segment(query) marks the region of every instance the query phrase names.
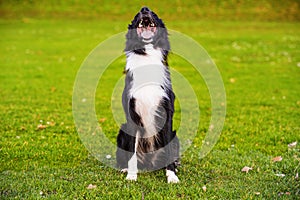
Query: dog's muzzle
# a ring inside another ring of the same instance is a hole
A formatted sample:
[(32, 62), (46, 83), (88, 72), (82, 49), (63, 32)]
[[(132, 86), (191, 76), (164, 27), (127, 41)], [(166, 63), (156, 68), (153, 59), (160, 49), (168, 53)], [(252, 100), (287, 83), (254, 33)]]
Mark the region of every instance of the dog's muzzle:
[(138, 21), (137, 30), (136, 28), (138, 36), (141, 37), (144, 42), (148, 43), (152, 42), (157, 30), (157, 27), (155, 22), (152, 16), (151, 11), (147, 8), (142, 8), (142, 9), (140, 13), (140, 20)]

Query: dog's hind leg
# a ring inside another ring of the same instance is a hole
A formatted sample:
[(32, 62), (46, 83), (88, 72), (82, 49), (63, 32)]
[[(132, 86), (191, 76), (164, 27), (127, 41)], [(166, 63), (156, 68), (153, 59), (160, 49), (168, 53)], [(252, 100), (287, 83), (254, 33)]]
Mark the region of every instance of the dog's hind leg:
[(174, 171), (166, 169), (168, 170), (166, 170), (167, 182), (170, 183), (179, 183), (179, 179), (175, 173)]
[(166, 168), (167, 183), (178, 183), (179, 181), (179, 180), (176, 174), (176, 168), (179, 164), (179, 141), (176, 135), (176, 132), (174, 131), (173, 130), (170, 138), (172, 140), (170, 141), (167, 149), (168, 153), (169, 163), (170, 163)]
[(174, 108), (174, 101), (175, 97), (173, 92), (170, 92), (170, 101), (166, 100), (162, 102), (162, 106), (164, 110), (166, 113), (166, 121), (163, 128), (160, 131), (160, 135), (162, 136), (163, 144), (165, 150), (166, 162), (166, 170), (167, 182), (170, 183), (177, 183), (180, 181), (179, 180), (176, 174), (176, 167), (178, 166), (179, 162), (179, 153), (180, 147), (178, 138), (176, 135), (176, 131), (173, 131), (172, 121)]

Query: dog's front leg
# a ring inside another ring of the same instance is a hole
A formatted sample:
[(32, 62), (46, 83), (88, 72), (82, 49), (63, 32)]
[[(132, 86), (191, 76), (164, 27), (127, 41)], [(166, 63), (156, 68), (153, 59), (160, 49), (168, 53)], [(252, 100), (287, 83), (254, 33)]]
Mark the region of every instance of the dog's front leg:
[(128, 168), (126, 180), (131, 180), (136, 181), (137, 179), (138, 168), (137, 167), (137, 154), (138, 138), (138, 134), (139, 136), (138, 131), (136, 135), (135, 144), (134, 153), (130, 160), (128, 162)]
[(138, 173), (137, 164), (137, 157), (136, 152), (135, 152), (130, 160), (129, 159), (128, 166), (126, 180), (131, 180), (136, 181), (137, 179), (137, 171)]

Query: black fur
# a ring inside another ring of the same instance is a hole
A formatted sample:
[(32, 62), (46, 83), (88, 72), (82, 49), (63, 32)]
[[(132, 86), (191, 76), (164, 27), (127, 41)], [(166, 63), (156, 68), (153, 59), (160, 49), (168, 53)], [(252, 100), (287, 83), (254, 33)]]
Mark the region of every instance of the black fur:
[[(163, 115), (155, 117), (155, 122), (160, 129), (157, 130), (157, 134), (148, 138), (143, 137), (138, 139), (137, 157), (138, 155), (138, 168), (143, 169), (152, 170), (160, 168), (165, 168), (174, 172), (179, 163), (179, 142), (175, 131), (173, 130), (172, 121), (174, 110), (174, 104), (175, 96), (172, 90), (171, 82), (167, 59), (170, 48), (167, 31), (163, 22), (156, 14), (146, 7), (144, 7), (134, 18), (128, 28), (128, 32), (126, 36), (126, 44), (125, 53), (132, 53), (147, 56), (145, 45), (149, 43), (143, 41), (142, 37), (139, 37), (136, 30), (141, 19), (145, 16), (149, 16), (149, 19), (155, 23), (156, 29), (156, 33), (151, 43), (155, 49), (160, 49), (163, 58), (162, 63), (165, 67), (166, 84), (160, 86), (165, 91), (166, 97), (162, 97), (156, 112)], [(122, 96), (122, 102), (127, 122), (121, 126), (117, 139), (117, 143), (118, 149), (116, 154), (117, 160), (117, 166), (122, 169), (128, 167), (128, 162), (134, 153), (136, 134), (138, 130), (142, 136), (145, 131), (145, 124), (143, 124), (139, 115), (136, 111), (136, 99), (130, 96), (129, 92), (132, 86), (134, 78), (130, 72), (126, 71), (125, 87)]]
[(143, 13), (144, 13), (148, 12), (153, 18), (156, 23), (157, 28), (158, 32), (154, 39), (153, 46), (154, 44), (154, 48), (158, 48), (158, 47), (162, 49), (164, 57), (164, 60), (167, 61), (167, 59), (168, 53), (170, 49), (170, 45), (168, 39), (168, 34), (165, 25), (162, 20), (158, 18), (158, 17), (154, 12), (149, 9), (145, 7), (141, 9), (141, 10), (134, 18), (131, 23), (131, 24), (128, 25), (128, 31), (126, 35), (126, 40), (127, 38), (125, 51), (132, 51), (138, 54), (146, 55), (145, 54), (145, 47), (144, 49), (145, 42), (143, 42), (141, 38), (138, 37), (136, 33), (137, 23), (142, 17)]

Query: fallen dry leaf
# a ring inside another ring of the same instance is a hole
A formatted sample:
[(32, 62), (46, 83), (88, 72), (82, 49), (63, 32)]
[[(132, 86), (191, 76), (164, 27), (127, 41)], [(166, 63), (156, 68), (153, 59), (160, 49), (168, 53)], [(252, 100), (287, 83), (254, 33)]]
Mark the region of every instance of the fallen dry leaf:
[(106, 121), (106, 118), (103, 118), (99, 119), (99, 122), (102, 123)]
[(292, 148), (296, 146), (297, 145), (297, 141), (296, 141), (294, 142), (293, 142), (289, 144), (288, 145), (289, 148)]
[(38, 130), (42, 130), (46, 128), (47, 128), (47, 126), (42, 124), (39, 124), (37, 127)]
[(278, 196), (287, 195), (291, 195), (291, 193), (289, 192), (284, 192), (286, 193), (282, 192), (280, 192), (279, 191)]
[(276, 176), (281, 177), (285, 177), (285, 174), (275, 174)]
[(87, 189), (91, 190), (89, 189), (94, 189), (98, 186), (91, 184), (89, 184), (87, 188)]
[(282, 161), (282, 157), (281, 156), (278, 156), (273, 158), (272, 159), (273, 162), (278, 162)]
[(252, 171), (252, 168), (247, 166), (246, 166), (244, 167), (243, 167), (241, 171), (244, 172), (248, 173), (251, 169)]
[(56, 123), (52, 121), (47, 121), (47, 125), (54, 126), (55, 126)]

